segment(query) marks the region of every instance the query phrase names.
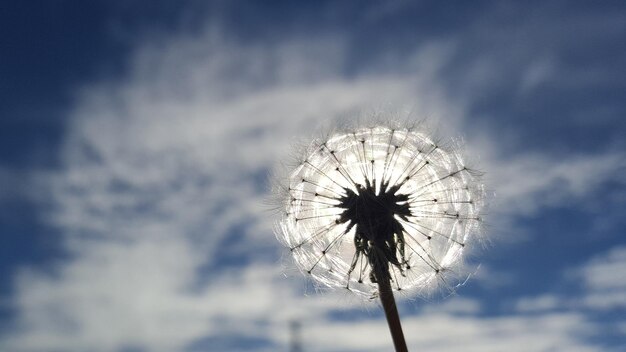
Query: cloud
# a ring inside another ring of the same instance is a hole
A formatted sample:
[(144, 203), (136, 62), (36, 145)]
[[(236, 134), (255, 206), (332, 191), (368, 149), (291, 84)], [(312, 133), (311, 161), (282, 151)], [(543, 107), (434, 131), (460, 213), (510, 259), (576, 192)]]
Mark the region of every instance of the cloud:
[(626, 284), (623, 279), (626, 274), (626, 247), (622, 246), (613, 248), (609, 252), (590, 261), (580, 269), (574, 276), (581, 278), (584, 285), (588, 293), (582, 300), (583, 305), (590, 308), (603, 310), (618, 309), (622, 309), (626, 308)]
[[(191, 335), (200, 334), (204, 327), (205, 318), (199, 298), (185, 293), (185, 287), (193, 274), (194, 264), (184, 242), (166, 238), (152, 239), (132, 243), (98, 242), (84, 243), (78, 248), (74, 247), (81, 255), (74, 260), (61, 266), (54, 277), (26, 271), (19, 277), (17, 288), (21, 293), (16, 300), (16, 308), (22, 313), (17, 329), (26, 335), (10, 344), (9, 350), (84, 350), (96, 348), (103, 351), (119, 349), (125, 345), (156, 346), (165, 351), (175, 348)], [(178, 334), (181, 330), (187, 333)]]
[[(497, 192), (495, 201), (500, 211), (526, 215), (531, 214), (537, 210), (547, 206), (559, 206), (570, 201), (579, 201), (587, 197), (608, 181), (622, 183), (621, 179), (618, 175), (626, 168), (626, 158), (622, 152), (615, 151), (594, 155), (586, 155), (566, 156), (561, 158), (535, 154), (523, 154), (506, 161), (501, 160), (491, 161), (488, 167), (494, 174), (490, 177)], [(586, 207), (586, 203), (581, 206)]]
[[(376, 307), (341, 294), (302, 296), (306, 284), (300, 279), (285, 280), (276, 259), (280, 250), (272, 235), (273, 215), (261, 206), (267, 196), (263, 179), (273, 164), (288, 155), (292, 140), (342, 116), (364, 109), (410, 104), (414, 116), (435, 116), (452, 136), (472, 119), (467, 103), (481, 93), (470, 90), (461, 102), (451, 99), (441, 70), (459, 46), (434, 40), (414, 47), (404, 63), (391, 70), (345, 73), (348, 44), (343, 36), (280, 39), (269, 45), (243, 45), (220, 29), (210, 28), (193, 37), (158, 38), (136, 49), (128, 76), (84, 86), (70, 122), (62, 156), (65, 167), (47, 184), (55, 206), (49, 220), (63, 231), (63, 245), (72, 256), (45, 273), (35, 269), (23, 270), (17, 274), (13, 304), (17, 314), (12, 333), (1, 346), (14, 351), (106, 351), (133, 348), (160, 351), (192, 349), (218, 340), (222, 336), (264, 340), (269, 351), (285, 344), (285, 323), (294, 318), (302, 319), (310, 350), (379, 351), (389, 347), (385, 323), (377, 312), (352, 322), (331, 318), (334, 311), (378, 311)], [(518, 309), (535, 315), (480, 316), (481, 303), (457, 298), (442, 306), (405, 317), (405, 327), (410, 345), (431, 350), (545, 350), (598, 351), (583, 339), (597, 328), (583, 313), (550, 311), (550, 298), (518, 303)], [(573, 199), (587, 199), (604, 182), (618, 180), (615, 172), (624, 166), (623, 153), (613, 152), (568, 156), (522, 152), (500, 153), (497, 131), (486, 129), (480, 133), (483, 143), (468, 137), (469, 148), (481, 155), (496, 194), (495, 210), (503, 223)], [(621, 253), (607, 261), (594, 262), (583, 275), (592, 292), (613, 291), (598, 274), (605, 266), (620, 265)], [(529, 74), (523, 89), (532, 90), (545, 80), (552, 66), (541, 62)]]
[(548, 294), (545, 294), (540, 296), (534, 297), (525, 297), (517, 301), (515, 305), (515, 310), (522, 312), (542, 312), (549, 311), (563, 307), (563, 299), (557, 296)]
[(572, 292), (570, 296), (565, 296), (549, 293), (531, 297), (523, 297), (515, 302), (515, 309), (523, 313), (570, 310), (586, 310), (598, 312), (624, 309), (626, 305), (626, 285), (621, 278), (626, 274), (626, 247), (618, 245), (603, 253), (597, 255), (585, 263), (575, 268), (570, 268), (563, 273), (564, 281), (580, 286), (583, 290)]
[[(65, 285), (45, 284), (41, 278), (37, 280), (38, 287), (30, 287), (30, 297), (24, 297), (34, 315), (29, 317), (28, 339), (21, 339), (9, 348), (16, 351), (73, 350), (116, 350), (126, 346), (140, 346), (153, 351), (183, 350), (185, 346), (194, 345), (198, 348), (215, 348), (215, 344), (203, 345), (223, 336), (233, 337), (223, 347), (236, 346), (237, 339), (268, 339), (271, 343), (267, 350), (275, 350), (286, 344), (286, 323), (296, 318), (303, 325), (303, 342), (309, 351), (385, 351), (390, 344), (386, 323), (375, 306), (338, 292), (330, 294), (304, 296), (295, 283), (302, 280), (281, 277), (275, 265), (258, 264), (217, 274), (201, 292), (190, 293), (185, 287), (186, 278), (179, 277), (187, 263), (175, 264), (182, 254), (168, 249), (168, 243), (145, 244), (153, 248), (143, 250), (145, 254), (133, 256), (125, 252), (141, 252), (138, 248), (121, 247), (113, 250), (122, 252), (119, 256), (108, 254), (107, 259), (122, 259), (117, 270), (94, 259), (76, 266), (64, 275)], [(404, 315), (403, 322), (410, 348), (449, 351), (458, 349), (496, 351), (504, 349), (515, 351), (542, 350), (565, 347), (574, 351), (594, 351), (601, 350), (585, 344), (584, 337), (593, 335), (597, 327), (580, 313), (538, 311), (533, 315), (479, 316), (481, 305), (472, 299), (456, 298), (425, 308), (421, 313)], [(364, 311), (361, 318), (342, 320), (329, 317), (331, 311)], [(169, 258), (158, 260), (163, 253)], [(97, 271), (100, 276), (89, 276)]]

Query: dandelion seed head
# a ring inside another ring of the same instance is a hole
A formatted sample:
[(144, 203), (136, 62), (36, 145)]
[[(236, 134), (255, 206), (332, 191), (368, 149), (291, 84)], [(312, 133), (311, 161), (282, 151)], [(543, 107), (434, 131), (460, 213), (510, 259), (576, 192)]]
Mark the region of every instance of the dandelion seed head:
[(400, 291), (415, 289), (424, 292), (441, 284), (450, 287), (461, 272), (463, 253), (480, 233), (481, 217), (485, 196), (480, 174), (466, 166), (459, 148), (445, 146), (418, 129), (401, 128), (397, 126), (371, 125), (373, 126), (340, 131), (312, 143), (288, 178), (287, 194), (284, 198), (284, 211), (277, 228), (277, 236), (290, 250), (299, 268), (325, 286), (349, 289), (357, 293), (370, 296), (376, 292), (378, 280), (391, 280), (393, 289)]

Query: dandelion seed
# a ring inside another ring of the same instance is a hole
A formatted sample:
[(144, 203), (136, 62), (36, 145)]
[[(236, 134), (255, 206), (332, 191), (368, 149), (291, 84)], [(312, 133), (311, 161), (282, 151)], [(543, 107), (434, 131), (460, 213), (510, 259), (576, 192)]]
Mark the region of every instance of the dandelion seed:
[(313, 142), (303, 162), (290, 173), (285, 215), (280, 220), (277, 236), (289, 247), (298, 266), (325, 286), (343, 288), (367, 296), (385, 295), (393, 301), (392, 289), (399, 291), (415, 289), (425, 292), (439, 284), (453, 286), (448, 282), (458, 271), (466, 245), (479, 233), (484, 196), (480, 175), (466, 165), (458, 150), (441, 145), (420, 130), (377, 126), (336, 133), (326, 140)]

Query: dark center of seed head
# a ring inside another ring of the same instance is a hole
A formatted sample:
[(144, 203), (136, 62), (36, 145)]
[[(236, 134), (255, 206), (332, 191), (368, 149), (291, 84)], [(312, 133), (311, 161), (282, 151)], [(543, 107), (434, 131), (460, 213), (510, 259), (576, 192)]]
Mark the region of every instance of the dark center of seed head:
[(377, 195), (375, 187), (368, 184), (367, 186), (357, 185), (357, 192), (350, 189), (345, 189), (346, 196), (340, 198), (340, 207), (345, 209), (339, 218), (339, 223), (348, 223), (348, 231), (355, 227), (355, 246), (358, 253), (367, 255), (375, 276), (387, 276), (389, 263), (400, 266), (397, 253), (399, 249), (403, 254), (404, 246), (402, 233), (403, 227), (396, 217), (407, 221), (406, 217), (412, 215), (407, 201), (409, 196), (402, 194), (397, 194), (399, 186), (395, 186), (388, 189), (386, 184), (381, 185), (381, 190)]

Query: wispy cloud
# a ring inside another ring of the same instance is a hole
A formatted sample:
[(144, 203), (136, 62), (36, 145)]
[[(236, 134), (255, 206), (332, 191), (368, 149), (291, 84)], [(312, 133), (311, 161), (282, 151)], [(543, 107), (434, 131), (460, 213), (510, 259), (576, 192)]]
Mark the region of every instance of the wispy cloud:
[(584, 266), (578, 270), (578, 277), (582, 279), (589, 294), (582, 298), (582, 303), (589, 308), (605, 310), (614, 309), (626, 309), (626, 283), (621, 279), (626, 271), (626, 247), (622, 246), (614, 248), (606, 254), (595, 258)]

